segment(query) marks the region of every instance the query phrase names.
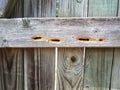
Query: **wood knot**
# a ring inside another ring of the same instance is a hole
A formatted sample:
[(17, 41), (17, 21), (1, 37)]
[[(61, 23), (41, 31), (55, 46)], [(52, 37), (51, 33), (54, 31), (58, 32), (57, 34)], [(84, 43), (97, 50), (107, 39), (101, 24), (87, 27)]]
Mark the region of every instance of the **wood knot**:
[(72, 55), (71, 60), (73, 63), (77, 61), (76, 57), (74, 55), (73, 57)]

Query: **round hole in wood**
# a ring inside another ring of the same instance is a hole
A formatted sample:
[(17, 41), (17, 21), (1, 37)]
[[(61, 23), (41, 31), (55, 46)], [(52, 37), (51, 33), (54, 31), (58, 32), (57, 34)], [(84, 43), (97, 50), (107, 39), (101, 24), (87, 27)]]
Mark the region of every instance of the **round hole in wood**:
[(34, 36), (33, 35), (32, 40), (37, 41), (39, 41), (43, 39), (43, 37), (41, 36)]
[(76, 57), (74, 55), (73, 57), (72, 55), (71, 60), (73, 63), (77, 61)]
[(51, 41), (56, 42), (60, 42), (60, 40), (58, 39), (51, 39)]
[(102, 42), (106, 39), (103, 38), (100, 38), (99, 41)]
[(85, 42), (96, 41), (96, 39), (89, 37), (85, 36), (81, 36), (76, 39), (81, 42)]
[(48, 38), (48, 41), (52, 43), (61, 43), (63, 41), (61, 39), (57, 38)]

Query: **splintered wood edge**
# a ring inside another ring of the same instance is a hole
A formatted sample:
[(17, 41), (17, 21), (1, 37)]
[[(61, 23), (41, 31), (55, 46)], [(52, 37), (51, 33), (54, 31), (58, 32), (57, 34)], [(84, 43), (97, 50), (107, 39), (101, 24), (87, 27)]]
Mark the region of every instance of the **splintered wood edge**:
[[(82, 18), (74, 17), (68, 18), (69, 17), (65, 18), (22, 18), (4, 19), (6, 18), (0, 19), (0, 47), (29, 47), (27, 48), (32, 47), (120, 47), (120, 36), (119, 31), (120, 33), (120, 28), (119, 24), (120, 22), (120, 18), (113, 17), (111, 18)], [(23, 27), (23, 24), (27, 24), (27, 27)]]

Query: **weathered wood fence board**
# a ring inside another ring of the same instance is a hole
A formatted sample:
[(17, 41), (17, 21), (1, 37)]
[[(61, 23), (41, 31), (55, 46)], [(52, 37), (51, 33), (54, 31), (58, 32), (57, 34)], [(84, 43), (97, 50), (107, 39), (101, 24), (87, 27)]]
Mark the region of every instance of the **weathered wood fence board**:
[(23, 49), (17, 49), (3, 48), (5, 49), (0, 49), (0, 90), (23, 90), (24, 88), (24, 69), (23, 54)]
[(93, 16), (96, 17), (94, 16), (99, 17), (105, 17), (116, 16), (117, 15), (118, 7), (117, 9), (118, 3), (119, 0), (89, 0), (89, 5), (88, 16), (93, 17)]
[[(0, 90), (45, 90), (54, 90), (55, 80), (55, 49), (54, 47), (70, 47), (68, 48), (58, 48), (58, 62), (57, 73), (58, 77), (57, 86), (56, 90), (83, 90), (83, 86), (85, 90), (120, 90), (119, 79), (120, 79), (119, 70), (120, 63), (119, 56), (120, 50), (116, 47), (120, 47), (119, 43), (120, 33), (119, 35), (120, 29), (120, 18), (103, 19), (81, 18), (67, 18), (57, 19), (22, 19), (0, 20), (0, 48), (1, 46), (0, 53)], [(84, 17), (88, 16), (93, 17), (103, 17), (120, 16), (120, 4), (119, 0), (59, 0), (59, 4), (58, 15), (60, 17)], [(56, 17), (56, 0), (23, 0), (18, 0), (18, 2), (22, 2), (20, 4), (16, 3), (16, 7), (11, 11), (9, 10), (5, 12), (13, 12), (8, 14), (4, 17)], [(0, 14), (4, 7), (7, 0), (1, 3), (1, 0), (0, 1)], [(91, 47), (108, 47), (106, 48), (89, 48)], [(17, 49), (19, 48), (14, 49), (15, 47), (19, 47), (24, 49)], [(86, 52), (83, 51), (83, 46)], [(10, 27), (6, 29), (7, 25)], [(45, 48), (47, 47), (52, 47), (54, 48)], [(107, 48), (109, 47), (114, 47), (116, 48)], [(5, 47), (11, 47), (9, 48), (3, 48)], [(77, 47), (75, 48), (69, 48), (71, 47)], [(86, 62), (84, 68), (84, 62)]]
[(112, 70), (111, 83), (111, 90), (119, 90), (120, 88), (120, 81), (119, 83), (120, 79), (120, 48), (116, 48), (114, 51), (113, 63)]
[(25, 72), (27, 76), (28, 77), (25, 77), (27, 81), (24, 81), (28, 84), (27, 85), (26, 87), (28, 88), (28, 90), (54, 90), (54, 83), (55, 85), (54, 80), (55, 82), (54, 76), (55, 78), (54, 73), (54, 67), (55, 69), (54, 62), (55, 52), (54, 48), (42, 48), (44, 49), (38, 48), (34, 48), (36, 49), (32, 48), (33, 49), (28, 48), (29, 49), (24, 49), (24, 60), (28, 63), (24, 64), (27, 65), (27, 69), (26, 67), (27, 71), (26, 69), (27, 72)]
[(57, 86), (57, 90), (82, 90), (83, 84), (83, 49), (79, 48), (63, 48), (61, 49), (60, 47), (58, 57), (58, 79)]
[[(119, 70), (120, 66), (120, 54), (119, 56), (120, 52), (120, 48), (115, 48), (114, 51), (114, 56), (112, 70), (111, 83), (111, 90), (119, 90), (120, 88), (120, 81), (119, 83), (120, 77), (120, 73), (119, 75), (120, 71), (120, 68)], [(120, 16), (120, 13), (117, 15)], [(120, 3), (119, 1), (119, 5), (120, 7)], [(119, 9), (120, 11), (120, 8)]]
[[(67, 19), (32, 19), (26, 20), (20, 19), (2, 20), (1, 18), (0, 23), (1, 43), (0, 46), (3, 47), (69, 47), (67, 46), (72, 47), (119, 47), (120, 40), (119, 38), (120, 36), (119, 31), (120, 33), (120, 28), (119, 24), (120, 22), (120, 18), (112, 18), (108, 19), (100, 18), (102, 19), (96, 18), (87, 18), (89, 19), (83, 18), (69, 18)], [(24, 27), (24, 22), (26, 22), (29, 21), (28, 24), (28, 28)], [(7, 28), (8, 26), (9, 28), (9, 29)]]
[(84, 85), (85, 89), (90, 90), (110, 90), (111, 84), (111, 78), (112, 66), (114, 55), (114, 50), (110, 48), (109, 49), (103, 48), (98, 48), (100, 49), (96, 48), (87, 48), (86, 53), (86, 59), (85, 74), (85, 81)]
[[(58, 49), (58, 74), (57, 72), (58, 77), (57, 86), (57, 90), (83, 90), (83, 74), (84, 70), (83, 63), (83, 48), (62, 48)], [(58, 16), (61, 17), (86, 17), (87, 15), (87, 11), (88, 7), (87, 6), (88, 0), (59, 0), (59, 7)], [(70, 30), (70, 28), (67, 28), (69, 27), (73, 25), (77, 25), (79, 23), (79, 25), (83, 25), (84, 23), (83, 24), (76, 21), (78, 19), (76, 19), (74, 23), (70, 20), (61, 22), (61, 23), (57, 25), (60, 25), (58, 26), (63, 28), (59, 29), (59, 30), (63, 31), (63, 33), (61, 33), (61, 35), (63, 39), (63, 43), (65, 42), (67, 46), (62, 46), (65, 47), (69, 47), (74, 43), (76, 45), (77, 45), (76, 40), (77, 42), (77, 37), (79, 37), (82, 32), (78, 30), (83, 30), (83, 28), (78, 28), (78, 29), (73, 26), (74, 27)], [(82, 43), (81, 46), (79, 42), (78, 47), (82, 46)], [(64, 26), (68, 25), (67, 26), (66, 29)], [(70, 37), (65, 35), (71, 35)], [(76, 30), (77, 32), (75, 36), (75, 34)], [(58, 33), (60, 35), (58, 31), (56, 34)], [(71, 32), (71, 30), (72, 30), (74, 31)], [(61, 26), (62, 24), (63, 26)], [(79, 36), (78, 34), (79, 32)], [(57, 46), (58, 48), (58, 45)]]
[(74, 16), (79, 17), (87, 16), (87, 6), (88, 0), (59, 0), (59, 10), (58, 8), (59, 12), (58, 16), (61, 17), (76, 17)]
[[(9, 79), (9, 77), (5, 78), (5, 80), (3, 81), (9, 80), (9, 82), (4, 82), (0, 83), (0, 90), (54, 90), (55, 81), (54, 76), (55, 71), (54, 66), (55, 66), (54, 63), (55, 52), (54, 48), (48, 48), (50, 49), (42, 48), (28, 48), (30, 49), (23, 48), (21, 54), (19, 54), (23, 56), (21, 61), (24, 61), (24, 63), (19, 63), (20, 65), (18, 66), (22, 65), (22, 72), (24, 72), (19, 74), (22, 74), (24, 76), (20, 78), (21, 79), (14, 77), (14, 75), (11, 75), (12, 74), (18, 74), (20, 73), (13, 73), (15, 72), (10, 73), (11, 77), (13, 78)], [(7, 17), (48, 17), (55, 16), (56, 11), (55, 10), (56, 4), (55, 0), (25, 0), (24, 2), (20, 3), (18, 3), (20, 4), (15, 6), (17, 7), (13, 7), (12, 11), (10, 11), (8, 8), (8, 11), (3, 11), (5, 12), (13, 12), (4, 16)], [(19, 60), (15, 59), (8, 58), (8, 61), (13, 60), (13, 62), (17, 61)], [(23, 21), (23, 26), (27, 25), (26, 21)], [(2, 70), (1, 75), (7, 71), (3, 70)], [(17, 83), (14, 81), (12, 80), (19, 80), (19, 82)], [(24, 0), (20, 0), (16, 3), (23, 1)], [(2, 82), (3, 80), (4, 78), (1, 76)], [(3, 45), (8, 45), (7, 42)], [(1, 58), (2, 62), (4, 59), (5, 58)], [(22, 85), (21, 84), (21, 80), (23, 80)], [(14, 65), (10, 63), (12, 67)], [(15, 50), (13, 49), (11, 48), (11, 50)], [(16, 56), (16, 58), (20, 58), (18, 57)], [(16, 21), (14, 24), (16, 23), (17, 25)], [(4, 32), (7, 33), (7, 31)], [(16, 35), (15, 32), (14, 35)], [(5, 49), (8, 50), (8, 48)], [(17, 53), (15, 52), (14, 52), (15, 54)], [(24, 4), (24, 9), (23, 7)], [(15, 49), (18, 50), (20, 49)], [(3, 49), (2, 51), (4, 51)], [(7, 53), (9, 53), (8, 51)], [(11, 23), (11, 20), (10, 21)], [(9, 22), (8, 23), (9, 25)], [(2, 85), (3, 84), (5, 85)], [(9, 87), (6, 87), (7, 86)]]
[[(24, 83), (26, 83), (26, 87), (25, 88), (29, 90), (54, 90), (55, 82), (55, 62), (54, 64), (55, 60), (55, 49), (53, 48), (31, 48), (33, 49), (27, 48), (29, 49), (24, 49), (25, 53), (25, 60), (23, 60), (27, 63), (25, 64), (26, 66), (26, 72), (25, 77), (27, 81)], [(25, 0), (24, 3), (24, 17), (55, 17), (56, 13), (56, 0)], [(29, 20), (25, 20), (23, 24), (23, 26), (26, 25), (28, 25), (28, 28), (29, 26)], [(28, 30), (33, 30), (29, 28), (29, 29)], [(31, 39), (32, 41), (32, 36)], [(27, 28), (25, 29), (27, 30)], [(27, 35), (27, 32), (26, 33)], [(30, 46), (30, 43), (29, 44)]]
[[(116, 59), (114, 59), (114, 49), (112, 48), (103, 48), (105, 49), (101, 48), (96, 49), (92, 48), (88, 48), (86, 51), (86, 61), (85, 76), (84, 80), (85, 84), (85, 90), (118, 90), (116, 89), (120, 86), (118, 86), (114, 84), (114, 85), (111, 84), (115, 82), (120, 83), (114, 80), (113, 82), (112, 78), (116, 77), (115, 73), (114, 72), (115, 69), (113, 70), (114, 65), (116, 66), (114, 63), (113, 65), (114, 60), (116, 63)], [(106, 16), (108, 17), (115, 16), (113, 17), (117, 16), (118, 10), (118, 0), (89, 0), (89, 5), (88, 16), (95, 17), (106, 17)], [(108, 38), (109, 37), (112, 37), (108, 35), (110, 34), (106, 34)], [(117, 68), (119, 67), (116, 67), (117, 70), (118, 70)], [(118, 75), (117, 78), (119, 78)], [(114, 31), (116, 31), (115, 29)], [(117, 32), (118, 34), (118, 31)]]
[(56, 0), (25, 0), (24, 3), (25, 3), (24, 6), (24, 16), (27, 17), (55, 17), (56, 15)]

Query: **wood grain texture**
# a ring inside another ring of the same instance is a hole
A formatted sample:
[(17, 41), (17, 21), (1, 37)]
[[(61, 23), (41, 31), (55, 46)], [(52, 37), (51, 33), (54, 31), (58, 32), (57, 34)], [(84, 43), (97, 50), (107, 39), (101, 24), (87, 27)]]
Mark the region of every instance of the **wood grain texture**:
[(118, 0), (89, 0), (89, 11), (88, 9), (89, 13), (88, 11), (88, 16), (92, 17), (96, 17), (94, 16), (99, 17), (110, 17), (118, 15), (117, 14), (117, 12), (118, 8), (117, 10)]
[[(91, 48), (87, 49), (86, 54), (86, 67), (85, 69), (84, 90), (111, 90), (111, 84), (112, 70), (114, 58), (114, 49), (112, 48), (98, 48), (94, 49), (94, 48), (89, 49)], [(118, 12), (118, 0), (89, 0), (89, 9), (88, 16), (95, 17), (106, 17), (117, 16)], [(107, 35), (108, 38), (109, 36), (109, 34), (105, 34)], [(113, 44), (114, 44), (114, 42), (110, 42)], [(114, 90), (116, 90), (115, 88)]]
[(24, 3), (24, 17), (55, 17), (56, 13), (56, 0), (25, 0)]
[[(25, 22), (23, 22), (23, 19), (1, 19), (0, 22), (0, 47), (119, 47), (120, 45), (120, 27), (119, 22), (120, 24), (120, 18), (66, 18), (68, 19), (62, 18), (63, 19), (59, 18), (55, 19), (56, 18), (51, 19), (47, 19), (43, 18), (45, 19), (24, 19)], [(26, 24), (28, 24), (28, 28), (24, 27), (25, 26), (27, 21), (30, 21)], [(22, 24), (26, 23), (25, 24), (25, 25)]]
[(57, 90), (82, 90), (83, 81), (82, 83), (83, 77), (82, 79), (83, 66), (82, 61), (83, 61), (82, 57), (83, 59), (83, 50), (80, 48), (60, 48), (58, 53), (58, 79), (57, 86)]
[[(120, 52), (120, 48), (114, 48), (114, 56), (112, 68), (111, 79), (111, 90), (120, 90), (120, 82), (119, 84), (120, 78), (120, 68), (119, 70), (120, 66), (120, 54), (119, 56)], [(118, 12), (118, 16), (120, 16), (120, 12)], [(119, 4), (120, 5), (120, 1)], [(118, 7), (120, 8), (120, 6)], [(118, 10), (120, 10), (119, 8)]]
[(23, 17), (24, 13), (24, 9), (23, 11), (24, 7), (23, 9), (24, 4), (24, 0), (8, 0), (8, 1), (4, 9), (2, 17), (5, 18), (18, 18)]
[(87, 14), (87, 6), (88, 0), (59, 0), (59, 4), (58, 15), (60, 17), (81, 17), (85, 16), (86, 18)]
[(0, 90), (24, 90), (24, 77), (23, 75), (24, 71), (23, 67), (24, 67), (23, 63), (24, 65), (23, 60), (23, 53), (22, 51), (24, 50), (20, 49), (14, 49), (2, 48), (4, 49), (0, 49)]
[(111, 82), (111, 90), (120, 90), (120, 81), (119, 83), (120, 79), (120, 68), (119, 70), (120, 66), (120, 54), (119, 56), (120, 52), (120, 48), (116, 48), (114, 51), (114, 56), (112, 68)]
[(54, 64), (54, 59), (55, 55), (54, 48), (36, 48), (32, 49), (34, 48), (30, 49), (31, 48), (27, 49), (24, 49), (24, 59), (26, 62), (26, 70), (24, 70), (28, 72), (25, 72), (27, 76), (25, 77), (27, 81), (26, 82), (27, 85), (25, 86), (27, 89), (28, 90), (54, 90), (54, 67), (55, 69)]
[(84, 81), (85, 79), (84, 83), (85, 81), (84, 86), (84, 90), (112, 90), (110, 89), (111, 85), (111, 78), (112, 66), (114, 55), (114, 50), (110, 48), (87, 48), (86, 55), (86, 61), (85, 72), (85, 76)]

